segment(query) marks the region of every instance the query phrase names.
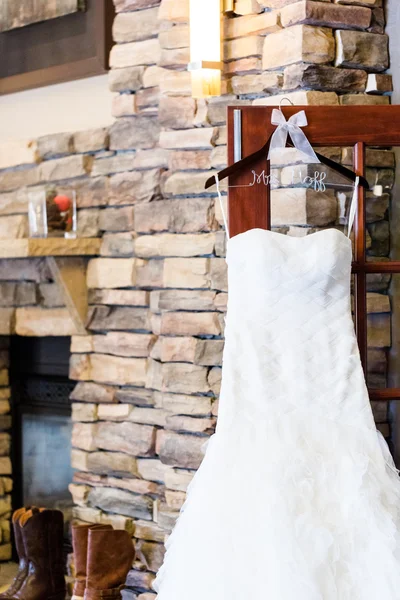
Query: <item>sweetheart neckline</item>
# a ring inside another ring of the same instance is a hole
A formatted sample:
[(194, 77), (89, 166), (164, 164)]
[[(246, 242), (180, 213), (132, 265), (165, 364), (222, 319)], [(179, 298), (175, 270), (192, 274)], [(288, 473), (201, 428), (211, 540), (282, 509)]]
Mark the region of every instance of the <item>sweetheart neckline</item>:
[(259, 231), (264, 233), (271, 234), (274, 236), (279, 236), (283, 238), (295, 241), (299, 240), (303, 241), (308, 239), (316, 235), (325, 234), (333, 231), (339, 233), (340, 237), (341, 237), (351, 243), (351, 239), (347, 236), (340, 230), (333, 227), (317, 231), (307, 235), (299, 237), (280, 233), (271, 230), (255, 227), (240, 233), (232, 237), (227, 240), (227, 244), (230, 244), (234, 239), (239, 238), (248, 234), (255, 231)]

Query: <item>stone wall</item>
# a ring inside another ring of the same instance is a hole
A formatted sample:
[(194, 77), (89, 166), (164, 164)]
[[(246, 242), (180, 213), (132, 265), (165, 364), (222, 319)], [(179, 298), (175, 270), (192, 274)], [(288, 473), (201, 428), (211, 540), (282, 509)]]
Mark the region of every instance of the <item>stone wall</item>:
[[(111, 129), (43, 137), (23, 153), (0, 155), (0, 237), (26, 236), (27, 189), (50, 184), (77, 190), (80, 236), (102, 236), (101, 255), (88, 262), (89, 312), (87, 336), (77, 336), (44, 263), (39, 260), (0, 261), (0, 334), (49, 335), (55, 330), (72, 336), (71, 378), (78, 381), (71, 399), (74, 424), (72, 462), (76, 472), (70, 488), (75, 503), (74, 518), (89, 522), (110, 522), (133, 533), (138, 557), (129, 576), (130, 598), (152, 599), (151, 582), (162, 561), (164, 537), (173, 526), (190, 481), (202, 458), (201, 448), (214, 429), (217, 414), (227, 293), (224, 232), (215, 193), (204, 193), (204, 180), (226, 163), (226, 105), (231, 104), (276, 104), (284, 94), (296, 104), (388, 104), (392, 81), (384, 72), (389, 62), (382, 1), (236, 0), (235, 14), (224, 19), (225, 95), (205, 101), (191, 99), (190, 76), (185, 69), (189, 56), (188, 0), (114, 0), (117, 11), (114, 27), (115, 45), (111, 53), (110, 87), (115, 93), (113, 110), (116, 121)], [(377, 379), (385, 377), (390, 311), (386, 294), (390, 279), (377, 278), (370, 288), (370, 345)], [(9, 435), (3, 432), (0, 463), (4, 491), (0, 504), (6, 543), (10, 484)], [(371, 217), (371, 253), (388, 255), (386, 208)], [(1, 429), (9, 429), (6, 351), (1, 354), (0, 386)], [(370, 156), (371, 179), (383, 167), (393, 168), (392, 156)], [(386, 404), (374, 406), (378, 422), (387, 422)], [(349, 150), (336, 150), (348, 162)], [(308, 220), (302, 225), (311, 227), (317, 223)]]

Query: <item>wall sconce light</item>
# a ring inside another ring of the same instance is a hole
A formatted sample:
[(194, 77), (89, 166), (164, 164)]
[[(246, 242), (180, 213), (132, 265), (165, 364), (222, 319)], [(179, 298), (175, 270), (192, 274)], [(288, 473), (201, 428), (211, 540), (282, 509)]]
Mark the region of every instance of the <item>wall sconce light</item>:
[(187, 69), (191, 72), (192, 90), (192, 97), (197, 98), (203, 98), (221, 95), (221, 73), (222, 69), (221, 54), (221, 42), (222, 0), (190, 0), (190, 62)]

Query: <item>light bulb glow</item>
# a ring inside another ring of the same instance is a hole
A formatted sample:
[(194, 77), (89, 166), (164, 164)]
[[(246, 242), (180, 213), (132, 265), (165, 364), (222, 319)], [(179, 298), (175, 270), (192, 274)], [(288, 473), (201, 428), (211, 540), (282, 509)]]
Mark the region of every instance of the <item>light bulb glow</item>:
[(221, 89), (221, 0), (190, 0), (190, 56), (191, 62), (189, 68), (191, 72), (192, 86), (192, 95), (196, 98), (201, 98), (220, 95)]

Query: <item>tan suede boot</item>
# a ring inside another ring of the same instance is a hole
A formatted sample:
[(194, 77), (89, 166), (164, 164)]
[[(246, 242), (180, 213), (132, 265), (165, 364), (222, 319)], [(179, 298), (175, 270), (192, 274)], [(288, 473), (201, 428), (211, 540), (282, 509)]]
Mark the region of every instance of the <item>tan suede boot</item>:
[(81, 525), (72, 525), (72, 541), (74, 557), (75, 571), (75, 580), (72, 599), (70, 600), (83, 600), (86, 586), (87, 568), (88, 544), (88, 536), (90, 530), (97, 529), (112, 530), (112, 525), (96, 525), (85, 524)]
[(88, 546), (87, 577), (87, 582), (84, 596), (84, 600), (121, 600), (121, 591), (124, 586), (127, 575), (132, 566), (135, 554), (132, 538), (126, 531), (118, 530), (104, 530), (94, 529), (89, 531)]
[(19, 590), (12, 596), (13, 600), (65, 600), (66, 588), (64, 574), (63, 547), (63, 534), (64, 530), (63, 515), (61, 511), (56, 510), (40, 509), (39, 511), (30, 510), (21, 516), (19, 520), (28, 566), (28, 573)]
[(19, 560), (19, 566), (17, 574), (9, 588), (4, 592), (0, 594), (0, 599), (4, 600), (12, 598), (15, 593), (19, 590), (28, 574), (28, 562), (23, 541), (21, 528), (19, 520), (29, 509), (24, 508), (20, 508), (13, 513), (12, 520), (15, 544)]

